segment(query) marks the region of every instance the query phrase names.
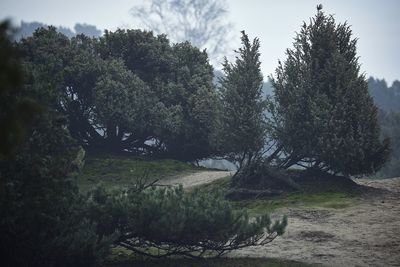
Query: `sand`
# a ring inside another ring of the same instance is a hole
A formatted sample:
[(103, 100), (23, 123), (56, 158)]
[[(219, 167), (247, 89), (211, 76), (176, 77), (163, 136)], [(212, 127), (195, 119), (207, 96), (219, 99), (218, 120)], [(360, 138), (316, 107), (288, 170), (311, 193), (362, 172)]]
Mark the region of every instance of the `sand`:
[[(366, 194), (356, 199), (355, 204), (348, 207), (337, 209), (322, 209), (288, 208), (278, 210), (272, 216), (288, 215), (288, 226), (285, 234), (264, 247), (252, 247), (233, 252), (228, 256), (233, 257), (263, 257), (276, 258), (299, 261), (312, 264), (327, 266), (400, 266), (400, 178), (379, 180), (359, 179), (355, 182), (368, 186), (383, 189), (380, 193)], [(184, 188), (188, 188), (210, 182), (231, 175), (231, 172), (217, 171), (204, 171), (161, 182), (170, 185), (182, 184)]]
[(231, 256), (269, 257), (293, 260), (326, 266), (400, 266), (400, 178), (380, 180), (372, 180), (360, 179), (355, 182), (373, 187), (388, 190), (379, 194), (367, 194), (358, 199), (358, 204), (339, 209), (302, 209), (288, 208), (277, 211), (280, 214), (287, 214), (289, 222), (286, 233), (267, 246), (248, 248), (234, 252)]

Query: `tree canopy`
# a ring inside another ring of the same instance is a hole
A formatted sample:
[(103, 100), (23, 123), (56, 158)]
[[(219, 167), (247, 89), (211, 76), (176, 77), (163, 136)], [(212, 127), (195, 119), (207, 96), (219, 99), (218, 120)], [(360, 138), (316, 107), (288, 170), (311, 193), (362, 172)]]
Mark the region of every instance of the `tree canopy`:
[(266, 110), (266, 103), (262, 95), (263, 78), (260, 67), (259, 51), (260, 43), (257, 37), (251, 42), (243, 30), (241, 40), (243, 46), (237, 51), (238, 55), (235, 62), (231, 63), (226, 60), (223, 65), (223, 70), (225, 74), (220, 81), (220, 87), (222, 111), (221, 136), (220, 140), (222, 149), (229, 159), (237, 163), (240, 168), (249, 164), (260, 156), (261, 151), (265, 145), (266, 131), (266, 124), (264, 118), (264, 114)]
[(118, 30), (114, 32), (107, 32), (100, 38), (91, 38), (81, 35), (71, 38), (57, 32), (55, 28), (38, 29), (31, 38), (22, 39), (18, 46), (23, 56), (24, 63), (29, 78), (26, 85), (34, 90), (38, 86), (42, 98), (68, 117), (70, 134), (88, 149), (115, 152), (131, 152), (138, 154), (165, 156), (189, 161), (207, 157), (215, 153), (213, 137), (217, 115), (217, 96), (212, 82), (213, 72), (206, 53), (199, 50), (188, 43), (170, 44), (165, 35), (154, 36), (151, 32), (136, 30)]
[(273, 115), (276, 120), (276, 130), (275, 134), (285, 153), (285, 158), (280, 166), (287, 167), (297, 164), (352, 175), (372, 173), (379, 169), (387, 158), (388, 146), (387, 142), (382, 143), (379, 138), (380, 131), (377, 119), (377, 109), (368, 93), (368, 86), (365, 76), (360, 73), (360, 66), (356, 52), (357, 39), (352, 38), (352, 32), (347, 23), (337, 24), (333, 16), (325, 15), (321, 9), (318, 5), (318, 12), (309, 24), (304, 23), (293, 44), (293, 48), (287, 50), (287, 58), (283, 63), (279, 63), (273, 82), (275, 97), (276, 108)]

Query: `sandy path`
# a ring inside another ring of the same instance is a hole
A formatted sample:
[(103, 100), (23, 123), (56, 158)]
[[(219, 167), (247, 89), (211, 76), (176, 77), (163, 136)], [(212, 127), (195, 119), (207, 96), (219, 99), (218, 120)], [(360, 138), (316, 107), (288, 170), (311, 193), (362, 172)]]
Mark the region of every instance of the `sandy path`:
[(233, 175), (233, 172), (227, 171), (200, 171), (202, 172), (198, 172), (191, 174), (187, 175), (166, 180), (162, 180), (158, 182), (158, 184), (163, 185), (176, 185), (180, 184), (185, 188), (189, 188), (200, 185), (209, 183), (222, 178)]
[[(247, 248), (233, 253), (229, 256), (238, 257), (266, 257), (279, 258), (326, 266), (400, 266), (400, 178), (378, 180), (358, 179), (358, 183), (377, 188), (386, 189), (385, 193), (367, 195), (360, 198), (355, 205), (340, 209), (310, 209), (288, 208), (279, 210), (273, 217), (287, 214), (289, 222), (286, 232), (283, 236), (278, 238), (268, 246)], [(203, 171), (180, 177), (160, 181), (159, 184), (170, 185), (182, 184), (186, 188), (208, 183), (233, 174), (227, 171)]]
[(341, 209), (297, 209), (291, 208), (278, 211), (279, 213), (288, 215), (289, 224), (285, 235), (277, 239), (267, 247), (248, 248), (234, 253), (233, 256), (270, 257), (294, 260), (315, 264), (321, 264), (325, 266), (400, 266), (400, 178), (382, 180), (357, 180), (358, 183), (378, 188), (388, 189), (390, 191), (377, 195), (370, 195), (360, 198), (359, 204)]

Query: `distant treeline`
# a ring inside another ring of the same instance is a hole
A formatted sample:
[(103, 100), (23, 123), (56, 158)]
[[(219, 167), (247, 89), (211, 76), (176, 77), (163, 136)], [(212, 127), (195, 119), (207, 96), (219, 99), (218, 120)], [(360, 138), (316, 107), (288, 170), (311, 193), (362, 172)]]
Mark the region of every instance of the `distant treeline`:
[(370, 77), (368, 81), (369, 93), (373, 98), (375, 103), (379, 109), (379, 116), (378, 116), (381, 128), (381, 132), (382, 138), (389, 137), (391, 141), (391, 159), (377, 174), (378, 177), (391, 177), (400, 176), (400, 81), (395, 80), (390, 87), (389, 87), (384, 79), (377, 79)]
[[(102, 30), (98, 29), (96, 26), (84, 23), (76, 23), (73, 29), (67, 28), (69, 27), (59, 26), (57, 27), (57, 31), (69, 37), (70, 38), (78, 34), (83, 34), (87, 36), (94, 37), (98, 37), (102, 35)], [(21, 21), (21, 25), (18, 28), (16, 33), (14, 36), (14, 40), (19, 40), (33, 35), (34, 31), (40, 28), (49, 26), (41, 22), (29, 22)]]

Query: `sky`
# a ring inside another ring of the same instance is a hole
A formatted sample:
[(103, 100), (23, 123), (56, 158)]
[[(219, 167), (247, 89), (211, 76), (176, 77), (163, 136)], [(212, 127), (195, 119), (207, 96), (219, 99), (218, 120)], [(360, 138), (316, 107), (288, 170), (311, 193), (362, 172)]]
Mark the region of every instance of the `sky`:
[[(308, 22), (310, 17), (315, 16), (317, 4), (322, 4), (325, 13), (333, 14), (337, 22), (347, 22), (352, 26), (353, 36), (358, 38), (358, 53), (362, 71), (367, 75), (386, 80), (390, 84), (396, 79), (400, 79), (400, 12), (400, 0), (268, 0), (227, 0), (229, 8), (229, 14), (227, 18), (233, 25), (237, 37), (232, 42), (232, 48), (240, 48), (239, 32), (244, 29), (251, 38), (258, 37), (261, 42), (261, 51), (262, 70), (265, 77), (274, 73), (278, 60), (285, 60), (285, 50), (291, 47), (296, 31), (299, 31), (303, 21)], [(28, 22), (36, 21), (57, 26), (61, 25), (72, 28), (77, 23), (85, 23), (95, 25), (100, 29), (114, 30), (118, 28), (139, 28), (129, 11), (135, 5), (141, 4), (143, 0), (88, 0), (63, 0), (0, 0), (0, 20), (10, 18), (17, 26), (21, 20)]]

